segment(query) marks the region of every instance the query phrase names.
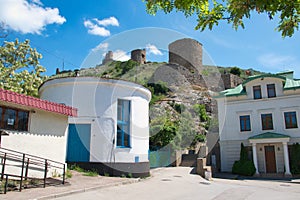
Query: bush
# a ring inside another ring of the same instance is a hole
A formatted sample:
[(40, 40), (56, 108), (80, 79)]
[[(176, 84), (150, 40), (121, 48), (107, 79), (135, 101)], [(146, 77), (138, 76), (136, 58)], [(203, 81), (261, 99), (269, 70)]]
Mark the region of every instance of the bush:
[(256, 170), (256, 169), (254, 165), (253, 161), (249, 160), (247, 155), (247, 151), (243, 144), (244, 143), (241, 143), (240, 158), (240, 160), (236, 161), (235, 162), (232, 168), (232, 173), (235, 174), (247, 176), (253, 176)]
[(240, 161), (235, 161), (235, 162), (232, 169), (232, 173), (235, 174), (247, 176), (253, 176), (256, 170), (256, 169), (253, 162), (250, 160), (242, 161), (238, 160)]
[(241, 74), (241, 69), (237, 67), (234, 67), (230, 69), (230, 73), (235, 75), (240, 76)]
[(291, 170), (292, 174), (300, 174), (300, 147), (299, 143), (297, 143), (292, 145), (291, 158)]
[(204, 104), (195, 104), (193, 107), (194, 111), (196, 112), (199, 117), (200, 121), (204, 122), (208, 121), (209, 117), (207, 113), (206, 112), (206, 108)]

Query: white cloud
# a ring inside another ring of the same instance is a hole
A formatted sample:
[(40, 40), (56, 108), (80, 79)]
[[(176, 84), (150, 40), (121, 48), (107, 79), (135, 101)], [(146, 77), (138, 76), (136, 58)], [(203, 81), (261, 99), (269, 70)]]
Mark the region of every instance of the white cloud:
[(267, 54), (265, 54), (258, 57), (258, 61), (263, 67), (274, 71), (274, 70), (278, 70), (276, 72), (284, 70), (288, 67), (295, 65), (297, 62), (296, 58), (292, 56), (284, 55), (278, 55), (271, 53)]
[(112, 26), (119, 26), (119, 24), (118, 20), (114, 17), (108, 17), (110, 18), (106, 18), (102, 20), (100, 20), (96, 18), (93, 19), (98, 23), (98, 25), (107, 26), (111, 25)]
[(92, 51), (96, 52), (97, 51), (107, 51), (109, 46), (109, 43), (100, 43), (99, 45), (92, 49)]
[(147, 43), (146, 48), (148, 52), (153, 54), (156, 55), (163, 55), (161, 51), (154, 45), (150, 44), (148, 44)]
[(115, 60), (122, 61), (126, 61), (130, 59), (130, 56), (126, 54), (126, 52), (122, 50), (117, 50), (113, 52), (113, 59)]
[(63, 16), (59, 15), (59, 11), (58, 8), (54, 8), (44, 7), (40, 0), (30, 0), (32, 1), (24, 0), (0, 0), (0, 21), (4, 22), (6, 26), (11, 29), (25, 34), (29, 33), (36, 34), (40, 34), (44, 30), (46, 25), (53, 24), (62, 24), (67, 21)]
[(110, 31), (106, 29), (103, 27), (98, 26), (98, 25), (90, 20), (85, 20), (84, 22), (84, 26), (88, 29), (88, 33), (93, 35), (104, 36), (104, 37), (106, 36), (110, 36)]
[(110, 32), (108, 29), (104, 28), (109, 25), (114, 26), (119, 26), (119, 24), (118, 20), (114, 17), (109, 17), (111, 18), (106, 18), (102, 20), (96, 19), (98, 18), (88, 19), (84, 21), (84, 26), (88, 29), (88, 33), (93, 35), (104, 36), (102, 37), (110, 36)]

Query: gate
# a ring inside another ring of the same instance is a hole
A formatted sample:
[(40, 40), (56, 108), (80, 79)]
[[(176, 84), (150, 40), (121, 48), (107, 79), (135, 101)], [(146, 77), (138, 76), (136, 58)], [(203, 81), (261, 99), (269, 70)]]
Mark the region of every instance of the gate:
[(171, 165), (171, 150), (168, 146), (168, 148), (163, 148), (151, 151), (149, 149), (149, 156), (150, 168), (165, 167)]

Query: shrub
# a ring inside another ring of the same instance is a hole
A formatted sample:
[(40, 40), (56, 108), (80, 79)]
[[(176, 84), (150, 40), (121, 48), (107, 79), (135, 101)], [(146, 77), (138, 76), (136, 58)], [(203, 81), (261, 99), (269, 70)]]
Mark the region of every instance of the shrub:
[(291, 158), (291, 170), (292, 174), (300, 174), (300, 147), (299, 143), (297, 143), (292, 145)]
[(209, 118), (208, 114), (206, 112), (206, 108), (204, 104), (195, 104), (193, 107), (194, 111), (198, 114), (199, 118), (202, 122), (206, 122)]
[(243, 161), (239, 160), (240, 161), (235, 161), (235, 162), (232, 169), (232, 173), (246, 176), (253, 176), (256, 170), (256, 169), (253, 162), (250, 160)]
[(234, 67), (230, 69), (230, 73), (235, 75), (240, 76), (241, 74), (241, 69), (237, 67)]
[(243, 144), (244, 143), (241, 143), (240, 158), (240, 160), (234, 162), (234, 164), (232, 168), (232, 173), (235, 174), (247, 176), (253, 176), (256, 170), (255, 166), (254, 165), (253, 161), (249, 160), (247, 155), (247, 151)]

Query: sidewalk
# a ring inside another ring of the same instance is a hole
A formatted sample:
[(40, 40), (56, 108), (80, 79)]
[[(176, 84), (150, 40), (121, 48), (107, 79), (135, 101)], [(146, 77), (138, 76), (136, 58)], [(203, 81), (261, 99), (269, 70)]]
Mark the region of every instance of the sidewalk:
[(36, 200), (53, 199), (59, 197), (82, 192), (89, 191), (101, 188), (133, 183), (140, 181), (140, 178), (131, 178), (111, 177), (99, 176), (95, 177), (83, 176), (80, 172), (72, 171), (73, 176), (69, 179), (67, 179), (65, 185), (60, 184), (53, 186), (48, 186), (45, 188), (39, 188), (23, 189), (22, 192), (16, 191), (11, 191), (6, 194), (0, 194), (0, 200), (23, 200), (36, 199)]

